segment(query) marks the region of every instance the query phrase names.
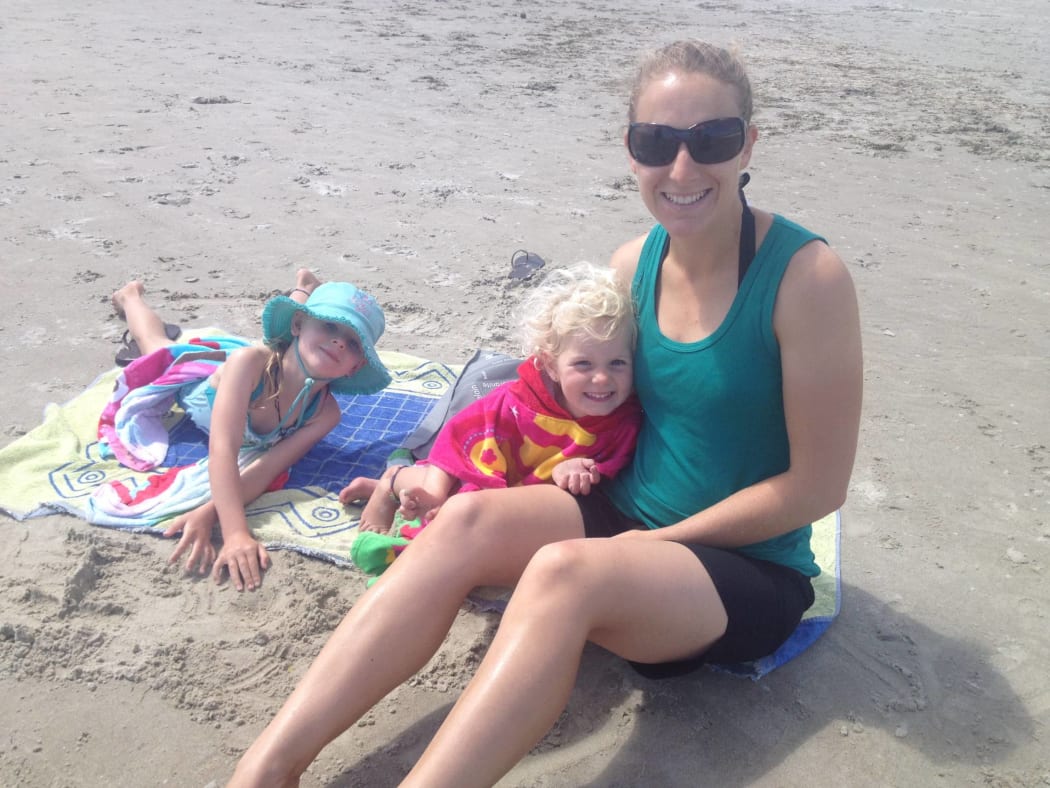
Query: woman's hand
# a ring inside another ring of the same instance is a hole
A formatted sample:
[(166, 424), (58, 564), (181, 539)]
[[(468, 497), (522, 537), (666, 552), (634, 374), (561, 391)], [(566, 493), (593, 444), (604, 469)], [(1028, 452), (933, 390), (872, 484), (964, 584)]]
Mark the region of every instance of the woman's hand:
[(659, 539), (661, 535), (659, 532), (663, 529), (633, 528), (615, 535), (610, 538), (624, 540), (624, 539), (647, 540)]
[(271, 566), (268, 553), (264, 546), (245, 532), (232, 535), (226, 540), (215, 561), (212, 576), (216, 583), (221, 582), (223, 568), (227, 569), (232, 583), (239, 592), (246, 588), (253, 591), (261, 585), (262, 573)]
[(575, 495), (588, 495), (592, 486), (600, 482), (601, 475), (596, 467), (596, 463), (593, 459), (585, 458), (574, 458), (560, 463), (553, 469), (552, 478), (557, 486)]
[(195, 573), (205, 575), (215, 559), (216, 551), (212, 541), (212, 537), (216, 519), (214, 508), (211, 504), (205, 504), (176, 517), (163, 533), (164, 537), (173, 537), (180, 533), (183, 535), (168, 561), (169, 565), (177, 562), (184, 554), (189, 553), (184, 568), (186, 573)]

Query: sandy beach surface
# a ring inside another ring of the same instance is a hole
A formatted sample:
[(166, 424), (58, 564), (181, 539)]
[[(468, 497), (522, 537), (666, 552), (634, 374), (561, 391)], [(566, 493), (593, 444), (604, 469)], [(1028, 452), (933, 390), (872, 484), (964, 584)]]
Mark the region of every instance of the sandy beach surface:
[[(650, 226), (621, 145), (628, 80), (639, 52), (682, 35), (739, 43), (752, 71), (761, 137), (753, 161), (749, 199), (822, 232), (848, 262), (860, 294), (866, 357), (865, 413), (842, 537), (843, 614), (814, 649), (757, 683), (711, 672), (662, 683), (644, 680), (607, 652), (589, 648), (569, 708), (554, 730), (501, 784), (509, 786), (1050, 786), (1050, 447), (1050, 223), (1050, 10), (1043, 0), (876, 2), (817, 0), (710, 2), (364, 2), (360, 0), (238, 0), (163, 2), (6, 0), (0, 20), (0, 342), (3, 445), (36, 426), (47, 403), (68, 401), (113, 363), (123, 328), (108, 302), (111, 291), (135, 276), (168, 321), (258, 336), (260, 307), (304, 265), (371, 290), (387, 309), (383, 348), (461, 363), (479, 346), (514, 352), (507, 314), (526, 286), (507, 278), (512, 252), (525, 247), (554, 265), (606, 260), (617, 245)], [(219, 786), (365, 586), (362, 575), (283, 551), (259, 590), (242, 594), (166, 567), (173, 542), (96, 528), (67, 515), (17, 521), (0, 515), (0, 784), (8, 786)], [(303, 782), (309, 786), (392, 786), (407, 771), (470, 676), (497, 620), (465, 608), (443, 648), (424, 670), (324, 751)]]

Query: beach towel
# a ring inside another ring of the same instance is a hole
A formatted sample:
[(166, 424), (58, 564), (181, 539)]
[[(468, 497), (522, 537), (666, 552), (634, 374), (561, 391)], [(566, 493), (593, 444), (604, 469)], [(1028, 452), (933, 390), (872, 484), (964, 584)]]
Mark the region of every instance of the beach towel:
[[(142, 472), (153, 471), (164, 463), (169, 450), (169, 435), (165, 420), (179, 396), (184, 388), (205, 384), (232, 351), (246, 347), (249, 343), (238, 338), (215, 336), (191, 340), (191, 344), (176, 343), (134, 360), (117, 376), (111, 398), (103, 409), (98, 425), (99, 453), (105, 460), (113, 456), (125, 467)], [(207, 459), (191, 464), (174, 466), (147, 476), (145, 480), (121, 478), (99, 486), (84, 502), (84, 516), (90, 523), (121, 528), (150, 527), (201, 505), (211, 499), (210, 473)], [(246, 428), (245, 441), (237, 458), (238, 467), (242, 472), (280, 438), (279, 434), (260, 436)], [(191, 408), (186, 415), (206, 431), (210, 418), (203, 424)], [(281, 474), (270, 489), (281, 489), (287, 480), (287, 474)]]
[[(395, 352), (380, 354), (394, 380), (388, 388), (375, 395), (335, 395), (344, 415), (340, 424), (291, 469), (284, 487), (264, 494), (245, 509), (253, 534), (270, 549), (286, 549), (348, 567), (350, 548), (357, 531), (359, 509), (343, 507), (337, 494), (353, 476), (380, 476), (390, 456), (404, 442), (457, 378), (462, 368)], [(165, 456), (155, 471), (139, 472), (122, 465), (114, 458), (105, 456), (97, 436), (100, 415), (111, 395), (120, 370), (111, 370), (98, 377), (82, 394), (62, 405), (48, 405), (43, 423), (0, 451), (0, 511), (18, 520), (62, 512), (86, 519), (87, 502), (93, 491), (113, 481), (126, 481), (129, 487), (164, 483), (170, 469), (191, 465), (207, 455), (207, 436), (178, 410), (167, 417), (163, 426), (170, 435)], [(163, 532), (165, 524), (124, 526), (115, 521), (99, 525), (137, 532)], [(218, 333), (211, 329), (195, 332), (205, 336)]]
[(813, 523), (811, 546), (817, 563), (821, 568), (821, 574), (812, 580), (815, 596), (814, 604), (807, 610), (797, 628), (783, 645), (771, 655), (745, 663), (711, 665), (713, 669), (747, 677), (757, 680), (792, 660), (816, 642), (829, 627), (840, 612), (841, 594), (840, 559), (841, 511), (836, 511)]
[[(388, 388), (376, 395), (336, 396), (344, 415), (340, 425), (291, 469), (286, 486), (262, 496), (246, 508), (250, 528), (268, 549), (286, 549), (351, 568), (350, 551), (357, 533), (359, 510), (343, 508), (336, 495), (353, 476), (379, 477), (390, 458), (411, 449), (423, 456), (434, 427), (458, 408), (506, 379), (516, 366), (512, 359), (483, 351), (464, 368), (397, 353), (379, 353), (394, 379)], [(0, 451), (0, 511), (18, 520), (64, 512), (83, 518), (86, 500), (95, 489), (112, 480), (160, 475), (165, 468), (195, 463), (206, 454), (206, 436), (178, 412), (168, 416), (169, 448), (158, 474), (139, 474), (101, 455), (97, 434), (100, 413), (111, 395), (118, 369), (100, 375), (81, 395), (62, 405), (48, 405), (43, 423)], [(823, 574), (813, 580), (816, 600), (788, 641), (772, 655), (753, 662), (712, 667), (756, 680), (798, 656), (825, 632), (839, 612), (841, 594), (839, 557), (840, 515), (836, 512), (813, 524), (812, 547)], [(474, 605), (483, 610), (500, 610), (502, 601), (473, 598)], [(165, 526), (127, 528), (137, 532), (161, 532)], [(423, 420), (436, 408), (442, 417)]]

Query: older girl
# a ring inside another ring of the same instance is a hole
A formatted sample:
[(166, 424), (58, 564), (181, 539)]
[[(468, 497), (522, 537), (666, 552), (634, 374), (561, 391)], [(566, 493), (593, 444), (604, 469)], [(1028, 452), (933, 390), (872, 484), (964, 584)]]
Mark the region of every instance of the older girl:
[[(389, 384), (390, 376), (373, 349), (384, 328), (383, 312), (373, 298), (347, 283), (321, 283), (307, 270), (300, 271), (296, 290), (268, 301), (262, 317), (265, 344), (209, 337), (177, 345), (167, 336), (163, 322), (145, 301), (142, 283), (130, 282), (113, 295), (114, 306), (127, 320), (131, 337), (145, 355), (132, 361), (118, 379), (115, 394), (100, 419), (99, 437), (124, 465), (144, 471), (162, 462), (168, 444), (161, 420), (174, 401), (209, 435), (207, 459), (194, 466), (172, 469), (163, 484), (116, 481), (99, 488), (89, 503), (88, 519), (99, 524), (148, 526), (173, 516), (163, 535), (182, 536), (170, 560), (174, 562), (187, 554), (186, 571), (208, 572), (219, 582), (225, 568), (237, 590), (256, 589), (269, 562), (267, 551), (249, 532), (244, 508), (337, 425), (341, 412), (331, 393), (374, 393)], [(223, 544), (217, 554), (211, 541), (215, 524), (220, 526)]]

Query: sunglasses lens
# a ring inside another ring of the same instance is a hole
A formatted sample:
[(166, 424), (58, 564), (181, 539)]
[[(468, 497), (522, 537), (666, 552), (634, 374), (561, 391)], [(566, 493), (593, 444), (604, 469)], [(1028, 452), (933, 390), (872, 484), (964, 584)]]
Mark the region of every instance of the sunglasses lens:
[(657, 124), (634, 124), (629, 128), (628, 139), (628, 148), (632, 157), (641, 164), (648, 166), (664, 166), (672, 162), (676, 156), (681, 142), (673, 133), (673, 128)]
[(674, 161), (682, 142), (686, 142), (691, 157), (698, 163), (707, 164), (721, 163), (735, 157), (744, 147), (746, 126), (742, 118), (723, 118), (704, 122), (687, 130), (681, 130), (661, 124), (634, 123), (628, 129), (628, 148), (632, 157), (640, 164), (653, 167), (665, 166)]
[(725, 118), (711, 121), (701, 124), (694, 128), (688, 142), (688, 147), (691, 157), (699, 163), (710, 164), (720, 163), (733, 158), (742, 150), (745, 139), (745, 126), (741, 118)]

